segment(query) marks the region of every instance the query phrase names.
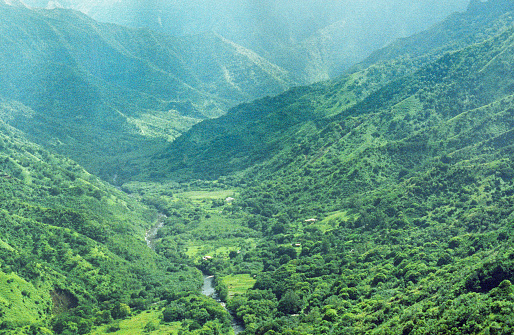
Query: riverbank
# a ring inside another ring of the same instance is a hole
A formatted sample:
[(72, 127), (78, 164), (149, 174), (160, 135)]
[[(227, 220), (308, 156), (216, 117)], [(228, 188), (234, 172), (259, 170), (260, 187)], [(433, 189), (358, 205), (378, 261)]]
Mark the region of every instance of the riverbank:
[(215, 300), (219, 303), (229, 312), (232, 317), (231, 325), (236, 335), (244, 331), (244, 325), (235, 317), (231, 311), (227, 309), (225, 303), (219, 299), (219, 297), (215, 289), (215, 277), (213, 276), (203, 275), (203, 284), (201, 289), (201, 293)]
[[(236, 335), (244, 331), (244, 326), (234, 315), (231, 311), (226, 308), (226, 304), (220, 299), (216, 291), (215, 286), (215, 277), (211, 275), (207, 275), (203, 274), (203, 284), (201, 288), (201, 293), (204, 295), (213, 299), (229, 312), (232, 317), (231, 325), (233, 330)], [(163, 214), (159, 214), (158, 220), (156, 225), (147, 231), (145, 235), (145, 241), (147, 245), (150, 249), (155, 250), (155, 244), (157, 240), (157, 236), (160, 229), (164, 226), (164, 222), (167, 216)]]
[(145, 241), (147, 245), (150, 249), (155, 250), (155, 244), (157, 237), (157, 236), (159, 229), (163, 227), (164, 223), (164, 221), (167, 217), (166, 215), (162, 213), (158, 215), (158, 220), (157, 224), (146, 232), (145, 237)]

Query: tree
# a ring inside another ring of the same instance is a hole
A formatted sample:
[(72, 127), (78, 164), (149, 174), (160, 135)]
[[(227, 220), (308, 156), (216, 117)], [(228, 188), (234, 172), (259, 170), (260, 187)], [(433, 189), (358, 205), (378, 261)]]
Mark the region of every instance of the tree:
[(144, 330), (146, 332), (151, 332), (157, 330), (158, 326), (154, 319), (151, 321), (150, 321), (145, 325)]
[(123, 303), (117, 303), (112, 310), (111, 313), (113, 317), (113, 318), (118, 319), (124, 318), (130, 315), (131, 311), (130, 307), (127, 305)]
[(184, 305), (174, 302), (172, 302), (167, 306), (163, 312), (163, 319), (165, 322), (169, 322), (178, 321), (184, 319), (186, 313), (186, 309)]
[(290, 290), (288, 290), (282, 297), (279, 302), (278, 305), (278, 310), (285, 314), (293, 314), (298, 313), (301, 309), (303, 304), (301, 299), (300, 298), (294, 291)]

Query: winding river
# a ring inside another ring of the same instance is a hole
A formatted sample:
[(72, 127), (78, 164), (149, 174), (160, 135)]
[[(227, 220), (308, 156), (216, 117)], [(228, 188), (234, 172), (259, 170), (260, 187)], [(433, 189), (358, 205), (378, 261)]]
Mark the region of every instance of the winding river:
[[(231, 325), (236, 335), (244, 331), (244, 327), (242, 323), (238, 321), (230, 311), (226, 309), (225, 303), (220, 300), (217, 293), (215, 289), (214, 280), (214, 276), (203, 275), (203, 284), (201, 289), (201, 293), (207, 296), (212, 298), (222, 305), (231, 315), (232, 317)], [(158, 220), (157, 224), (146, 232), (145, 236), (145, 240), (147, 245), (150, 249), (155, 250), (155, 243), (157, 239), (158, 230), (163, 227), (165, 219), (168, 217), (164, 214), (160, 214)]]
[(231, 325), (233, 329), (235, 334), (239, 334), (240, 332), (244, 331), (244, 327), (234, 316), (231, 311), (227, 310), (224, 302), (220, 300), (217, 293), (215, 289), (214, 280), (214, 276), (210, 276), (204, 275), (203, 278), (203, 285), (201, 291), (201, 293), (207, 296), (212, 298), (218, 302), (231, 314), (232, 318)]
[(164, 224), (164, 222), (167, 217), (167, 216), (163, 214), (159, 214), (158, 219), (158, 223), (153, 227), (146, 232), (145, 236), (145, 240), (147, 245), (150, 249), (155, 250), (155, 242), (157, 238), (157, 234), (160, 228), (162, 228)]

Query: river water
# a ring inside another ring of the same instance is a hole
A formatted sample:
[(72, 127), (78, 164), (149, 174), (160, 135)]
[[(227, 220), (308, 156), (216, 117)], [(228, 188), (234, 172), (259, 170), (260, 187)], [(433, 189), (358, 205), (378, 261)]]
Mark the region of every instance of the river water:
[[(212, 298), (222, 305), (226, 309), (225, 303), (220, 300), (217, 293), (215, 289), (214, 280), (214, 276), (203, 275), (203, 285), (201, 289), (201, 293), (207, 296)], [(145, 240), (149, 248), (153, 250), (155, 249), (155, 243), (159, 229), (163, 227), (166, 216), (167, 215), (161, 214), (159, 216), (158, 223), (145, 233)], [(233, 329), (235, 334), (239, 334), (240, 332), (244, 331), (244, 327), (234, 316), (231, 312), (227, 310), (231, 314), (232, 318), (231, 325)]]
[[(207, 296), (212, 298), (218, 302), (226, 309), (225, 303), (220, 300), (217, 293), (215, 289), (214, 280), (214, 276), (210, 276), (204, 275), (203, 278), (203, 285), (201, 289), (201, 293)], [(244, 331), (244, 327), (234, 316), (230, 311), (226, 310), (231, 314), (232, 318), (231, 325), (233, 329), (235, 334), (239, 334), (240, 332)]]
[(155, 250), (155, 243), (159, 229), (163, 227), (164, 223), (164, 221), (167, 217), (166, 215), (162, 214), (160, 214), (158, 218), (158, 223), (153, 227), (146, 232), (145, 236), (145, 240), (147, 245), (150, 249)]

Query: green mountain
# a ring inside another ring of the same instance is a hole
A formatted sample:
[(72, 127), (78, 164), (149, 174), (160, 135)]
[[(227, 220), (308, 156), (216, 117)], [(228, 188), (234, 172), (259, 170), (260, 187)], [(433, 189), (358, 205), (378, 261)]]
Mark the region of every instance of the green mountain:
[[(243, 100), (259, 93), (258, 86), (289, 85), (280, 69), (214, 33), (184, 38), (173, 38), (148, 31), (97, 23), (77, 12), (65, 10), (33, 10), (22, 6), (0, 5), (2, 40), (0, 121), (0, 334), (233, 334), (228, 312), (215, 300), (200, 294), (201, 274), (212, 275), (219, 297), (245, 328), (243, 334), (511, 334), (514, 309), (514, 181), (513, 148), (514, 106), (512, 66), (514, 62), (514, 6), (511, 0), (472, 1), (466, 13), (456, 14), (426, 32), (393, 43), (333, 81), (291, 89), (279, 95), (239, 105), (220, 118), (197, 121), (234, 102), (229, 96), (238, 91)], [(227, 63), (217, 56), (234, 53), (251, 62), (241, 77), (235, 75), (242, 61)], [(34, 141), (84, 162), (89, 172), (67, 157), (52, 153)], [(96, 171), (124, 185), (117, 189), (90, 172)], [(192, 128), (172, 142), (177, 127)], [(96, 63), (100, 53), (108, 63)], [(188, 98), (172, 97), (179, 92)]]
[[(417, 91), (424, 85), (430, 86), (444, 74), (432, 69), (442, 62), (441, 57), (447, 57), (464, 46), (483, 42), (509, 29), (513, 25), (512, 14), (514, 7), (510, 1), (500, 2), (487, 6), (480, 3), (471, 6), (467, 12), (453, 15), (440, 24), (425, 32), (397, 42), (377, 52), (364, 62), (356, 66), (340, 79), (311, 86), (295, 88), (276, 97), (261, 99), (255, 102), (235, 107), (222, 117), (196, 125), (157, 157), (163, 160), (166, 170), (161, 169), (161, 174), (166, 171), (184, 176), (191, 173), (195, 177), (216, 177), (234, 171), (241, 171), (257, 164), (261, 164), (274, 158), (278, 154), (307, 141), (306, 137), (316, 131), (320, 131), (339, 116), (343, 118), (372, 109), (384, 100), (384, 95), (394, 95), (403, 89)], [(496, 57), (492, 50), (484, 59)], [(412, 84), (421, 77), (424, 84)], [(395, 97), (397, 103), (407, 96)], [(486, 6), (479, 11), (474, 6)], [(473, 70), (468, 66), (469, 76)], [(428, 76), (437, 76), (430, 81)]]
[(60, 9), (46, 10), (0, 4), (1, 27), (0, 76), (3, 98), (20, 102), (31, 110), (29, 119), (27, 114), (12, 114), (9, 122), (29, 135), (32, 140), (78, 161), (90, 171), (111, 178), (123, 168), (129, 170), (128, 160), (146, 156), (150, 147), (158, 147), (178, 136), (192, 125), (202, 119), (222, 115), (230, 106), (261, 96), (281, 92), (292, 84), (288, 73), (251, 52), (215, 34), (208, 34), (179, 38), (173, 38), (147, 30), (136, 30), (110, 24), (100, 24), (78, 12)]
[[(239, 245), (240, 250), (202, 261), (202, 266), (228, 282), (219, 284), (220, 293), (234, 290), (234, 274), (251, 274), (257, 281), (242, 295), (226, 295), (228, 306), (246, 326), (245, 334), (505, 334), (512, 333), (514, 262), (512, 231), (514, 220), (514, 179), (513, 150), (514, 102), (511, 70), (514, 52), (513, 6), (511, 1), (472, 2), (467, 12), (453, 17), (423, 34), (399, 42), (373, 56), (377, 59), (332, 82), (293, 89), (273, 98), (266, 98), (238, 106), (221, 118), (200, 122), (156, 157), (149, 170), (139, 177), (145, 180), (172, 179), (202, 186), (196, 179), (205, 179), (203, 187), (227, 185), (240, 191), (229, 207), (233, 217), (263, 236), (255, 245)], [(165, 228), (172, 235), (186, 236), (194, 231), (185, 226), (172, 223)], [(451, 30), (457, 23), (463, 26), (457, 31)], [(421, 41), (430, 47), (415, 47)]]
[(511, 12), (514, 8), (512, 2), (507, 0), (490, 2), (471, 1), (466, 12), (453, 14), (446, 19), (427, 30), (409, 37), (396, 40), (386, 47), (376, 51), (365, 60), (356, 66), (353, 70), (365, 68), (373, 64), (401, 58), (407, 58), (417, 62), (433, 61), (444, 53), (453, 51), (474, 43), (482, 41), (509, 28), (512, 22)]

